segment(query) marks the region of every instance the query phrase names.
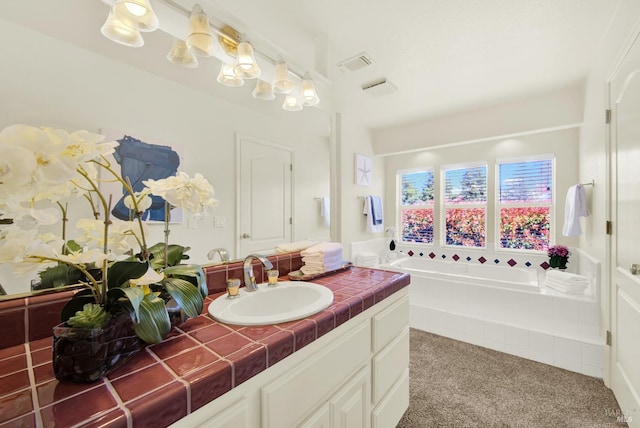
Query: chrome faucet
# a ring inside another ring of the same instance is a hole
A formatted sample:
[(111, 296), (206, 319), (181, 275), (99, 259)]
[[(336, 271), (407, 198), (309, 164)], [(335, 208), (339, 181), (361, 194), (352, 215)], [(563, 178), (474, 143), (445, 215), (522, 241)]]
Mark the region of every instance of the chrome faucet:
[(219, 254), (221, 262), (228, 262), (229, 260), (229, 256), (227, 250), (223, 248), (217, 248), (210, 250), (207, 256), (209, 260), (213, 260), (214, 258), (216, 253)]
[(251, 292), (259, 290), (258, 289), (253, 271), (252, 261), (255, 259), (259, 260), (267, 269), (272, 269), (273, 267), (272, 263), (264, 256), (255, 254), (251, 254), (246, 257), (243, 264), (245, 291)]

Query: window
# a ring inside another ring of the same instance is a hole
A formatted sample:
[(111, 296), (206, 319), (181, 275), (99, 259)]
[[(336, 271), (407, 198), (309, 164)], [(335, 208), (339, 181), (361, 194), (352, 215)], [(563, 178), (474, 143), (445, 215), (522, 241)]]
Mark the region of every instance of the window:
[(400, 190), (400, 206), (401, 238), (401, 242), (412, 242), (429, 244), (433, 244), (434, 208), (434, 174), (433, 170), (423, 170), (399, 174)]
[(503, 249), (511, 249), (544, 251), (549, 247), (550, 229), (550, 221), (552, 217), (553, 159), (543, 159), (530, 161), (514, 162), (498, 162), (498, 205), (500, 216), (498, 231), (499, 247)]
[(445, 188), (444, 194), (445, 240), (445, 245), (485, 248), (485, 236), (487, 196), (487, 165), (460, 168), (450, 167), (443, 167)]

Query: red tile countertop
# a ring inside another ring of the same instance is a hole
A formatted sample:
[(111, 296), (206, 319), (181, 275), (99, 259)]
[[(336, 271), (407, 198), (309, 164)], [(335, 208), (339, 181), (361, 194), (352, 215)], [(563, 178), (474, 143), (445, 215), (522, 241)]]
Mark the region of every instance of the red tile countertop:
[(332, 289), (335, 301), (329, 308), (306, 319), (273, 325), (250, 327), (222, 324), (211, 319), (206, 312), (209, 303), (223, 293), (213, 293), (206, 299), (204, 313), (174, 329), (166, 340), (159, 344), (149, 346), (102, 380), (92, 384), (60, 383), (54, 377), (51, 361), (51, 337), (0, 349), (0, 428), (15, 427), (69, 427), (73, 426), (128, 427), (129, 420), (136, 427), (157, 427), (166, 426), (194, 411), (295, 352), (409, 284), (409, 275), (401, 273), (354, 267), (349, 270), (313, 281)]

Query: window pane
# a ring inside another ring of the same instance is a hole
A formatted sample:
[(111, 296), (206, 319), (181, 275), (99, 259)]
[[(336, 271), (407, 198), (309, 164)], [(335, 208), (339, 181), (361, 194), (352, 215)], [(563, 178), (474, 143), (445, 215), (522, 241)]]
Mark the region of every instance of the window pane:
[(535, 161), (499, 164), (499, 203), (533, 203), (538, 202), (551, 203), (552, 199), (552, 160)]
[(479, 203), (484, 204), (487, 200), (487, 166), (450, 170), (445, 170), (445, 204), (460, 204)]
[(433, 209), (403, 209), (401, 215), (402, 241), (407, 242), (433, 243)]
[(434, 199), (434, 192), (433, 187), (434, 179), (434, 175), (432, 171), (424, 171), (413, 173), (401, 175), (401, 205), (417, 205), (432, 204)]
[(471, 247), (485, 247), (485, 208), (447, 208), (445, 213), (446, 217), (445, 231), (446, 239), (446, 245), (451, 245)]
[(545, 251), (549, 245), (550, 213), (550, 207), (528, 207), (526, 208), (502, 208), (500, 211), (501, 218), (500, 227), (500, 248), (534, 250)]

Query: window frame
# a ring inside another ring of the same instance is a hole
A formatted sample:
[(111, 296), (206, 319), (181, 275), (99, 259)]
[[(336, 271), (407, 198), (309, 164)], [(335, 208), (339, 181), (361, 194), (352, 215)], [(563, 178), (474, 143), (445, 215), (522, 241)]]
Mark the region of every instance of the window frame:
[[(556, 182), (556, 156), (552, 153), (543, 154), (504, 158), (499, 158), (495, 160), (495, 183), (494, 226), (495, 252), (507, 253), (534, 254), (546, 254), (546, 250), (538, 250), (505, 248), (501, 248), (501, 208), (522, 208), (549, 207), (549, 246), (555, 245), (556, 225)], [(501, 164), (532, 162), (540, 161), (551, 160), (551, 203), (536, 203), (504, 204), (500, 203), (500, 168)]]
[[(396, 172), (396, 208), (397, 218), (396, 225), (398, 233), (398, 243), (408, 245), (417, 245), (429, 247), (434, 247), (437, 237), (437, 210), (436, 210), (438, 195), (436, 168), (432, 166), (430, 167), (420, 167), (398, 170)], [(431, 209), (433, 216), (432, 228), (433, 232), (432, 241), (427, 243), (423, 242), (409, 241), (403, 240), (402, 223), (402, 217), (403, 209)], [(402, 205), (402, 176), (415, 173), (422, 173), (420, 172), (431, 173), (433, 178), (433, 190), (434, 196), (431, 204), (409, 205)]]
[[(488, 248), (487, 243), (487, 239), (489, 208), (489, 176), (490, 170), (488, 161), (476, 161), (474, 162), (469, 162), (441, 165), (440, 170), (440, 214), (441, 221), (439, 222), (440, 240), (440, 247), (444, 249), (457, 249), (486, 251)], [(447, 208), (458, 208), (463, 209), (484, 208), (484, 246), (473, 246), (455, 245), (447, 244), (446, 239), (447, 235), (446, 226), (446, 218)], [(446, 199), (446, 172), (454, 170), (479, 168), (477, 167), (485, 167), (486, 175), (485, 191), (486, 199), (484, 203), (452, 204), (447, 204)]]

